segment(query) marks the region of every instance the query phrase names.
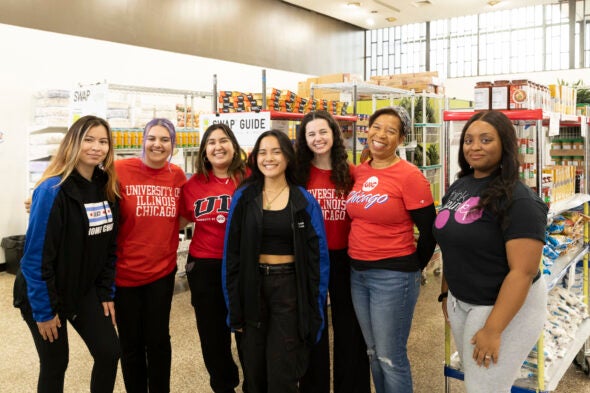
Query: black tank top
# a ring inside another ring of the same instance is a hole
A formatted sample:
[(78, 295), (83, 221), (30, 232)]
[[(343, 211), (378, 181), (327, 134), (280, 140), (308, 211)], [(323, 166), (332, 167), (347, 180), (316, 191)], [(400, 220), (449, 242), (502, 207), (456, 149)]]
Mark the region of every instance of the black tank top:
[(276, 211), (272, 210), (263, 210), (263, 226), (261, 248), (261, 254), (280, 255), (294, 255), (293, 234), (289, 211), (289, 204), (284, 209)]

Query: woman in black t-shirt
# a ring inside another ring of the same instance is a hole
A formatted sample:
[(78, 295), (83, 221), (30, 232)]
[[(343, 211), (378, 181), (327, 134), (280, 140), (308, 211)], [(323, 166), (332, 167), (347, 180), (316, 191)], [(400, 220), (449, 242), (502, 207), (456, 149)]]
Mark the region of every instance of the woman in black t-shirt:
[(443, 304), (443, 312), (450, 324), (456, 345), (463, 364), (467, 392), (509, 392), (523, 362), (534, 345), (544, 325), (546, 305), (546, 285), (538, 270), (544, 243), (547, 207), (527, 186), (520, 182), (518, 172), (519, 164), (515, 129), (511, 121), (500, 111), (477, 112), (463, 128), (460, 140), (458, 180), (452, 184), (445, 196), (434, 226), (434, 234), (442, 250), (444, 275), (439, 300), (449, 297)]

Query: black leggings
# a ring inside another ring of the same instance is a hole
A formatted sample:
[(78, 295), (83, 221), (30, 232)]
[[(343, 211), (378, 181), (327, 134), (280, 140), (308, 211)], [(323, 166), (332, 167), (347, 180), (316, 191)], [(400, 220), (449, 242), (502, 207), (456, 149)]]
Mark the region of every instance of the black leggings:
[(64, 379), (69, 359), (69, 350), (67, 320), (84, 341), (94, 360), (89, 390), (93, 393), (113, 392), (120, 353), (118, 338), (110, 316), (106, 317), (95, 290), (91, 289), (87, 294), (80, 299), (77, 316), (66, 319), (60, 316), (61, 326), (58, 330), (58, 339), (52, 343), (43, 339), (34, 320), (30, 310), (23, 311), (22, 315), (30, 330), (40, 359), (40, 370), (37, 391), (41, 393), (60, 393), (64, 391)]
[[(204, 362), (210, 377), (210, 385), (213, 392), (218, 393), (233, 393), (240, 382), (238, 368), (233, 358), (231, 348), (231, 332), (226, 322), (227, 310), (223, 294), (221, 278), (221, 267), (222, 261), (218, 259), (202, 259), (188, 255), (186, 270), (191, 293), (191, 302), (194, 308)], [(240, 333), (236, 333), (235, 337), (239, 356), (241, 360)], [(247, 392), (246, 383), (242, 391)]]
[(174, 287), (176, 268), (172, 273), (149, 284), (136, 287), (117, 287), (115, 300), (117, 323), (120, 337), (122, 353), (121, 362), (125, 386), (128, 393), (161, 392), (169, 392), (170, 386), (171, 354), (171, 346), (169, 330), (170, 311)]

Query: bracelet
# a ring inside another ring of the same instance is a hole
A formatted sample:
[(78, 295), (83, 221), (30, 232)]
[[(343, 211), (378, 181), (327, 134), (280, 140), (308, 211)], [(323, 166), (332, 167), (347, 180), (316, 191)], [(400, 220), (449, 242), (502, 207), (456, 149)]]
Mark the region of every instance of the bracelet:
[(442, 292), (438, 297), (438, 302), (442, 302), (443, 300), (444, 299), (448, 297), (448, 292)]

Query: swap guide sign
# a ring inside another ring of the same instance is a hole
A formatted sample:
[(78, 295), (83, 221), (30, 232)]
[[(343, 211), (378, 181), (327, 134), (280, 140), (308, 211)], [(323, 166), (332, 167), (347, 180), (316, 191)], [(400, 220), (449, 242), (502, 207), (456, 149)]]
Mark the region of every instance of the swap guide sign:
[(263, 132), (271, 129), (271, 121), (269, 112), (242, 112), (240, 113), (201, 114), (199, 117), (201, 134), (210, 126), (222, 123), (227, 125), (234, 133), (241, 148), (253, 147), (259, 135)]

